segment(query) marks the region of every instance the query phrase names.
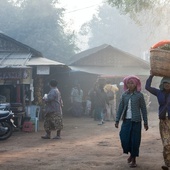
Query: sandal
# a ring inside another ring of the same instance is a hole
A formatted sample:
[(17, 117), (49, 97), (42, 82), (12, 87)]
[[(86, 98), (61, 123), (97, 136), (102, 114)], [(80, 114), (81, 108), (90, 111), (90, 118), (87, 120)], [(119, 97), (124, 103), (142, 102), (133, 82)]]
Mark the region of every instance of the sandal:
[(132, 168), (138, 167), (137, 166), (137, 164), (135, 163), (131, 163), (129, 167)]
[(56, 136), (52, 139), (61, 139), (61, 137), (60, 136)]
[(132, 161), (132, 157), (131, 156), (127, 159), (127, 163), (131, 163)]
[(138, 167), (137, 166), (136, 161), (136, 157), (131, 157), (131, 163), (129, 167), (132, 168)]
[(50, 139), (50, 136), (46, 135), (45, 136), (41, 136), (42, 139)]

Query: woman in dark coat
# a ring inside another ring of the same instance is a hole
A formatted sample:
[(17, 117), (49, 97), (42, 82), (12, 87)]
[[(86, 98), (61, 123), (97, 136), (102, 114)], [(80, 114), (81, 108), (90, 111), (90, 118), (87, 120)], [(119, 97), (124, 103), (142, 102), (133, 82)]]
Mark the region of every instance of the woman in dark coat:
[(141, 83), (138, 77), (134, 76), (129, 76), (124, 78), (124, 91), (125, 91), (122, 95), (118, 110), (117, 112), (116, 119), (115, 127), (118, 128), (121, 117), (123, 118), (122, 127), (121, 125), (120, 136), (121, 143), (123, 150), (123, 152), (127, 154), (130, 153), (130, 155), (127, 161), (130, 165), (131, 169), (132, 168), (137, 166), (136, 161), (136, 157), (140, 156), (139, 155), (139, 150), (141, 139), (142, 119), (143, 117), (145, 131), (146, 130), (148, 130), (148, 122), (146, 104), (145, 102), (143, 93), (139, 92), (141, 91)]

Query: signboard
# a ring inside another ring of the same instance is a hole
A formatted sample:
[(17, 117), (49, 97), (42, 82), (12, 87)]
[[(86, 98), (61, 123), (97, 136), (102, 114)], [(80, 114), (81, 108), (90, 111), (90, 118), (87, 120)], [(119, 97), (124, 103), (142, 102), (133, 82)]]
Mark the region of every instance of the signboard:
[(48, 66), (37, 66), (37, 75), (49, 75), (50, 73), (50, 67)]
[(1, 69), (0, 76), (0, 84), (7, 84), (5, 83), (9, 84), (11, 82), (16, 82), (18, 84), (30, 84), (30, 82), (32, 78), (32, 72), (31, 68), (14, 68), (16, 69), (12, 68), (8, 69), (4, 68), (6, 69)]

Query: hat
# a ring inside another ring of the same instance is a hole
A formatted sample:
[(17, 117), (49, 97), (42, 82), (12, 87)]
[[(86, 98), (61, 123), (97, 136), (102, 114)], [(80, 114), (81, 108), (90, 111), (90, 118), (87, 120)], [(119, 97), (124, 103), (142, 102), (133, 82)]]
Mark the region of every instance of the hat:
[(161, 81), (159, 86), (160, 90), (163, 90), (163, 83), (170, 83), (170, 77), (163, 77)]

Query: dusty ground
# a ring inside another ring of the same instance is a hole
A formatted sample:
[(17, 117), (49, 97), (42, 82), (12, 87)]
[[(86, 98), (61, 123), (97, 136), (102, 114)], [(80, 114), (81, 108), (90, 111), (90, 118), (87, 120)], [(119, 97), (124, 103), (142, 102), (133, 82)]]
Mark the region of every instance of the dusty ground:
[[(43, 126), (43, 122), (40, 123), (40, 130), (37, 132), (25, 133), (27, 132), (14, 132), (12, 137), (5, 141), (0, 141), (0, 170), (92, 170), (120, 170), (131, 169), (126, 162), (128, 155), (122, 154), (122, 150), (120, 145), (119, 136), (119, 130), (121, 129), (116, 129), (113, 122), (106, 122), (103, 126), (97, 125), (96, 121), (91, 118), (87, 117), (79, 118), (74, 118), (64, 117), (64, 128), (62, 132), (62, 140), (53, 140), (55, 139), (45, 140), (41, 139), (41, 137), (44, 133)], [(135, 170), (160, 170), (163, 163), (162, 152), (162, 146), (159, 134), (157, 114), (155, 113), (150, 113), (149, 118), (149, 131), (142, 130), (142, 140), (140, 150), (140, 157), (137, 158), (137, 162), (138, 166)]]

